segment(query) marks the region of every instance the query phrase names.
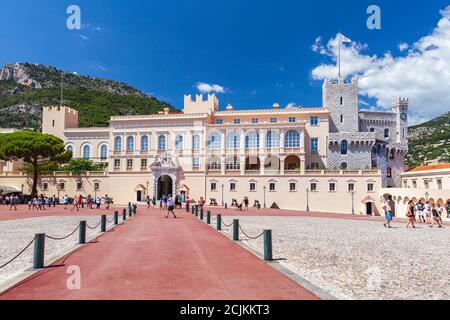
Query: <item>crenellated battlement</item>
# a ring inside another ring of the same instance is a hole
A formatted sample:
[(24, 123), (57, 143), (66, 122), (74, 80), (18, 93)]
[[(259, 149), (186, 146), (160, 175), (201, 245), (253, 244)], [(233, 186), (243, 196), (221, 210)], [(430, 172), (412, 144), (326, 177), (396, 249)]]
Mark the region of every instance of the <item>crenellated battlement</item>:
[(49, 112), (62, 112), (66, 114), (75, 115), (73, 116), (78, 116), (78, 111), (69, 107), (65, 106), (47, 106), (43, 108), (44, 111)]
[(193, 100), (191, 95), (184, 95), (184, 113), (209, 113), (214, 112), (218, 110), (219, 102), (217, 98), (214, 94), (208, 94), (206, 100), (204, 100), (204, 96), (202, 94), (198, 94), (195, 96), (195, 100)]

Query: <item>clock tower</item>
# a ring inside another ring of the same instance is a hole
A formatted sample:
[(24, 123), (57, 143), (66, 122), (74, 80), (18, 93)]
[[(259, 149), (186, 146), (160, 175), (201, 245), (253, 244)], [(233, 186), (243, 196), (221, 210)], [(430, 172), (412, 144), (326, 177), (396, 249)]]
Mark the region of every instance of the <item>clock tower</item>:
[(392, 105), (392, 109), (396, 114), (396, 138), (397, 136), (396, 142), (402, 145), (407, 146), (408, 142), (408, 113), (409, 99), (407, 98), (398, 97), (393, 99)]

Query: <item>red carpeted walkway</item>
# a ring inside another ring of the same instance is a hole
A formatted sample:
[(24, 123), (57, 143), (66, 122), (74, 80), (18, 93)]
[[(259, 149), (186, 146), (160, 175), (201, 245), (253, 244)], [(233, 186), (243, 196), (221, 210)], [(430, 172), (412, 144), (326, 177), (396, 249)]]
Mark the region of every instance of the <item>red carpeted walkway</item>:
[[(182, 299), (249, 299), (253, 300), (268, 299), (319, 299), (314, 295), (226, 237), (189, 214), (178, 212), (179, 219), (164, 219), (158, 209), (149, 210), (142, 208), (137, 216), (98, 238), (96, 242), (90, 243), (55, 263), (54, 267), (50, 267), (34, 275), (0, 295), (0, 299)], [(73, 265), (79, 266), (81, 270), (81, 290), (69, 290), (66, 285), (68, 277), (67, 268)]]

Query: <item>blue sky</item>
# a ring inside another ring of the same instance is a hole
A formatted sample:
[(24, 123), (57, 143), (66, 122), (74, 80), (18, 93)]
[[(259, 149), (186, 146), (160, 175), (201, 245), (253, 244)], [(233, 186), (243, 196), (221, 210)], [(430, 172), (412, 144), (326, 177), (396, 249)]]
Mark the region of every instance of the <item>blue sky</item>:
[[(269, 107), (276, 102), (284, 106), (291, 103), (307, 106), (321, 106), (321, 81), (330, 71), (322, 68), (333, 64), (333, 40), (338, 30), (354, 41), (347, 47), (347, 69), (367, 78), (374, 67), (379, 73), (374, 79), (386, 79), (387, 70), (380, 72), (387, 62), (385, 55), (390, 52), (392, 59), (402, 62), (406, 59), (414, 65), (409, 56), (414, 54), (413, 45), (423, 37), (432, 34), (443, 15), (440, 11), (448, 7), (448, 1), (372, 1), (358, 0), (336, 1), (245, 1), (241, 0), (213, 1), (111, 1), (74, 1), (16, 0), (2, 3), (2, 18), (0, 22), (0, 64), (21, 61), (51, 65), (69, 71), (126, 82), (177, 107), (182, 107), (183, 94), (198, 94), (198, 83), (215, 84), (224, 91), (218, 94), (223, 109), (228, 102), (239, 108), (258, 108)], [(448, 103), (431, 110), (423, 111), (426, 96), (414, 97), (419, 90), (429, 91), (417, 83), (417, 90), (407, 90), (416, 85), (413, 79), (423, 79), (423, 74), (411, 74), (407, 87), (398, 87), (399, 95), (411, 93), (411, 108), (418, 121), (443, 112)], [(387, 99), (380, 92), (387, 91), (370, 80), (363, 81), (362, 95), (363, 107), (367, 102), (379, 108), (386, 107)], [(82, 30), (71, 30), (66, 29), (66, 7), (76, 3), (81, 9)], [(366, 27), (367, 7), (375, 3), (381, 7), (382, 30), (370, 30)], [(394, 77), (392, 71), (397, 65), (391, 65), (387, 77)], [(400, 74), (392, 82), (401, 82), (404, 75)], [(446, 50), (440, 60), (450, 59)], [(370, 63), (361, 67), (359, 63), (368, 59)], [(402, 43), (409, 45), (399, 50)]]

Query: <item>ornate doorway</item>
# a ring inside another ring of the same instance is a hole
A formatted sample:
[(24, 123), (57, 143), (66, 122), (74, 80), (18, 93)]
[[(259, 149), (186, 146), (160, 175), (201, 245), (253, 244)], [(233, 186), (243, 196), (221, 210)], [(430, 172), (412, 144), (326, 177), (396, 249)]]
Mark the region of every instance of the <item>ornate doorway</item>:
[(157, 199), (159, 200), (160, 198), (161, 200), (164, 195), (169, 196), (167, 195), (172, 195), (173, 189), (173, 181), (171, 177), (167, 175), (162, 175), (158, 180), (158, 186), (157, 191), (158, 189)]

